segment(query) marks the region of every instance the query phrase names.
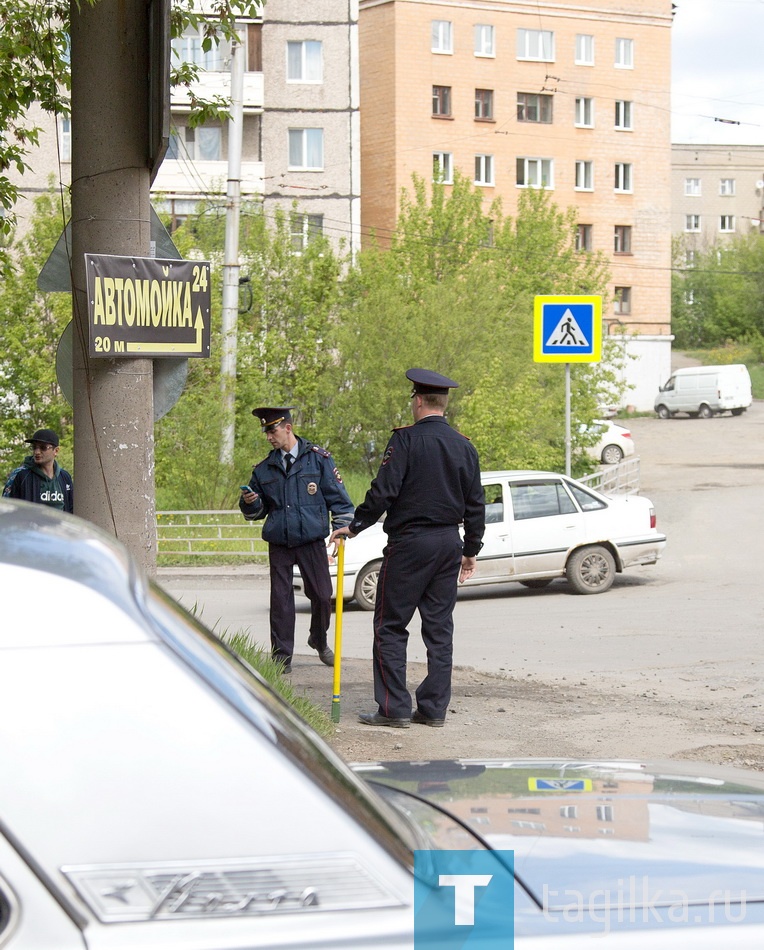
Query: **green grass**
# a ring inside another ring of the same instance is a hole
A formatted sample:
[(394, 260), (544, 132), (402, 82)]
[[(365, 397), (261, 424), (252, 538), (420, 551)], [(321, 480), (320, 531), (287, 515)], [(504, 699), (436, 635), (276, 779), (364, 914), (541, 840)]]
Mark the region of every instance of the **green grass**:
[(229, 636), (223, 636), (224, 640), (239, 657), (256, 670), (308, 725), (325, 738), (334, 733), (334, 727), (328, 714), (318, 707), (304, 695), (299, 695), (290, 682), (283, 674), (283, 664), (273, 659), (269, 650), (251, 641), (245, 633), (239, 632)]

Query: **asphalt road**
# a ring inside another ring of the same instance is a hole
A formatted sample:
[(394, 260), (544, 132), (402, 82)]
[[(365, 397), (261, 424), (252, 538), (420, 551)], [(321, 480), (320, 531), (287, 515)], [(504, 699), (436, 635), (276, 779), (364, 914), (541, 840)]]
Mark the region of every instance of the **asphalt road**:
[[(709, 420), (638, 418), (629, 422), (641, 461), (641, 492), (655, 502), (659, 528), (669, 536), (664, 556), (654, 567), (638, 568), (618, 577), (612, 589), (604, 595), (575, 596), (560, 579), (543, 591), (530, 591), (517, 584), (461, 591), (456, 610), (455, 663), (488, 672), (500, 672), (541, 682), (602, 688), (622, 688), (677, 701), (697, 701), (711, 692), (732, 709), (740, 703), (764, 724), (764, 661), (760, 644), (764, 607), (761, 573), (764, 557), (762, 505), (764, 482), (764, 403), (757, 403), (741, 417), (720, 416)], [(195, 606), (205, 622), (220, 632), (246, 630), (258, 641), (268, 641), (268, 584), (265, 575), (223, 572), (216, 576), (197, 572), (192, 575), (160, 575), (160, 583), (186, 606)], [(343, 656), (364, 659), (371, 657), (371, 614), (349, 605), (344, 610)], [(297, 652), (307, 654), (308, 602), (298, 599)], [(420, 637), (411, 636), (409, 660), (425, 660)]]

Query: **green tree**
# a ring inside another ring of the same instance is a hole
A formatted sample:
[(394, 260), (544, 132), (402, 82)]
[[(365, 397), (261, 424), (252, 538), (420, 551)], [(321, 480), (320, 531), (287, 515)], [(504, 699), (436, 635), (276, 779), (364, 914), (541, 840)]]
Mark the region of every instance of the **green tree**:
[(52, 192), (36, 198), (27, 236), (13, 245), (14, 268), (8, 270), (0, 287), (0, 376), (2, 380), (0, 399), (0, 458), (5, 469), (27, 455), (22, 439), (37, 428), (48, 427), (58, 431), (64, 444), (71, 438), (71, 410), (58, 385), (56, 374), (56, 354), (62, 332), (71, 318), (71, 297), (67, 294), (42, 294), (37, 289), (36, 283), (39, 272), (58, 238), (62, 211), (57, 198)]
[(676, 346), (683, 348), (710, 348), (731, 341), (741, 341), (764, 334), (764, 241), (759, 234), (734, 237), (729, 243), (715, 244), (700, 252), (695, 252), (688, 264), (686, 243), (680, 239), (674, 245), (674, 276), (672, 282), (672, 329), (676, 338)]
[[(246, 280), (242, 287), (237, 339), (236, 433), (233, 470), (219, 461), (222, 424), (220, 359), (191, 360), (187, 386), (176, 407), (156, 425), (157, 496), (159, 507), (226, 508), (235, 505), (239, 494), (237, 486), (268, 448), (251, 410), (260, 405), (296, 405), (299, 409), (296, 418), (300, 434), (329, 446), (331, 433), (321, 408), (331, 401), (331, 391), (326, 387), (327, 371), (336, 358), (334, 313), (341, 263), (324, 236), (316, 235), (299, 254), (294, 252), (289, 215), (301, 213), (297, 206), (289, 213), (278, 211), (269, 222), (260, 205), (248, 204), (241, 209), (240, 273)], [(211, 202), (173, 235), (181, 255), (208, 258), (212, 265), (212, 353), (220, 354), (222, 283), (222, 256), (225, 228), (224, 206)]]
[[(458, 172), (450, 189), (439, 182), (429, 186), (415, 176), (411, 194), (404, 194), (397, 232), (388, 251), (375, 248), (363, 251), (345, 282), (339, 313), (338, 356), (332, 421), (352, 466), (374, 471), (392, 426), (410, 423), (409, 404), (400, 380), (409, 366), (431, 366), (462, 383), (450, 400), (449, 419), (474, 437), (479, 449), (484, 438), (490, 463), (506, 467), (538, 467), (541, 461), (564, 460), (564, 373), (532, 362), (533, 298), (536, 294), (602, 294), (608, 277), (603, 257), (575, 251), (575, 212), (561, 212), (541, 190), (522, 192), (516, 217), (505, 217), (497, 201), (484, 210), (480, 191)], [(574, 412), (580, 421), (590, 421), (605, 390), (620, 386), (613, 364), (575, 369)], [(512, 440), (489, 434), (491, 416), (496, 417), (499, 433), (512, 428)]]
[[(0, 271), (8, 266), (7, 250), (14, 234), (15, 220), (13, 211), (19, 194), (19, 185), (7, 174), (12, 170), (22, 176), (27, 170), (29, 153), (39, 142), (41, 128), (36, 123), (33, 106), (38, 105), (43, 112), (58, 116), (68, 116), (70, 111), (69, 9), (79, 5), (68, 0), (0, 0), (0, 130), (0, 207), (6, 212), (0, 215)], [(188, 25), (201, 26), (204, 33), (203, 46), (207, 50), (222, 37), (233, 38), (237, 16), (256, 16), (261, 12), (263, 0), (211, 0), (204, 15), (200, 14), (193, 0), (174, 0), (171, 15), (171, 34), (179, 37)], [(192, 108), (190, 124), (199, 124), (209, 119), (227, 117), (228, 101), (218, 96), (205, 100), (199, 97), (193, 85), (198, 75), (198, 67), (174, 61), (171, 65), (171, 84), (186, 87), (190, 92)], [(99, 0), (81, 0), (92, 5)]]

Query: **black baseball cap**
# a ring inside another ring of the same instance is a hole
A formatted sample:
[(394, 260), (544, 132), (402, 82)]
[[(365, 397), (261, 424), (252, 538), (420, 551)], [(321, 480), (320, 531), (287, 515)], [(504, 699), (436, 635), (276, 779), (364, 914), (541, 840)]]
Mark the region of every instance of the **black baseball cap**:
[(284, 423), (291, 423), (292, 419), (290, 411), (296, 407), (290, 406), (288, 407), (259, 407), (252, 410), (252, 414), (258, 419), (263, 430), (264, 431), (273, 426)]
[(33, 443), (37, 442), (42, 443), (49, 444), (55, 447), (59, 447), (59, 437), (57, 433), (50, 429), (41, 429), (34, 432), (34, 433), (30, 438), (23, 440), (27, 443)]
[(406, 371), (406, 376), (414, 385), (414, 392), (421, 394), (448, 394), (449, 390), (454, 388), (458, 388), (458, 383), (439, 373), (421, 368), (413, 368)]

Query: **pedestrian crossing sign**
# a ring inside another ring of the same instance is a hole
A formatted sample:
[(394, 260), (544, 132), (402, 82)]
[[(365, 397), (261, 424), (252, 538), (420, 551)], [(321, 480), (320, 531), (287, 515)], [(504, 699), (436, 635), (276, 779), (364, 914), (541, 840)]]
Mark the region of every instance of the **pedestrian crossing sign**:
[(598, 296), (536, 296), (534, 302), (534, 362), (599, 362), (601, 358), (602, 334), (602, 298)]

